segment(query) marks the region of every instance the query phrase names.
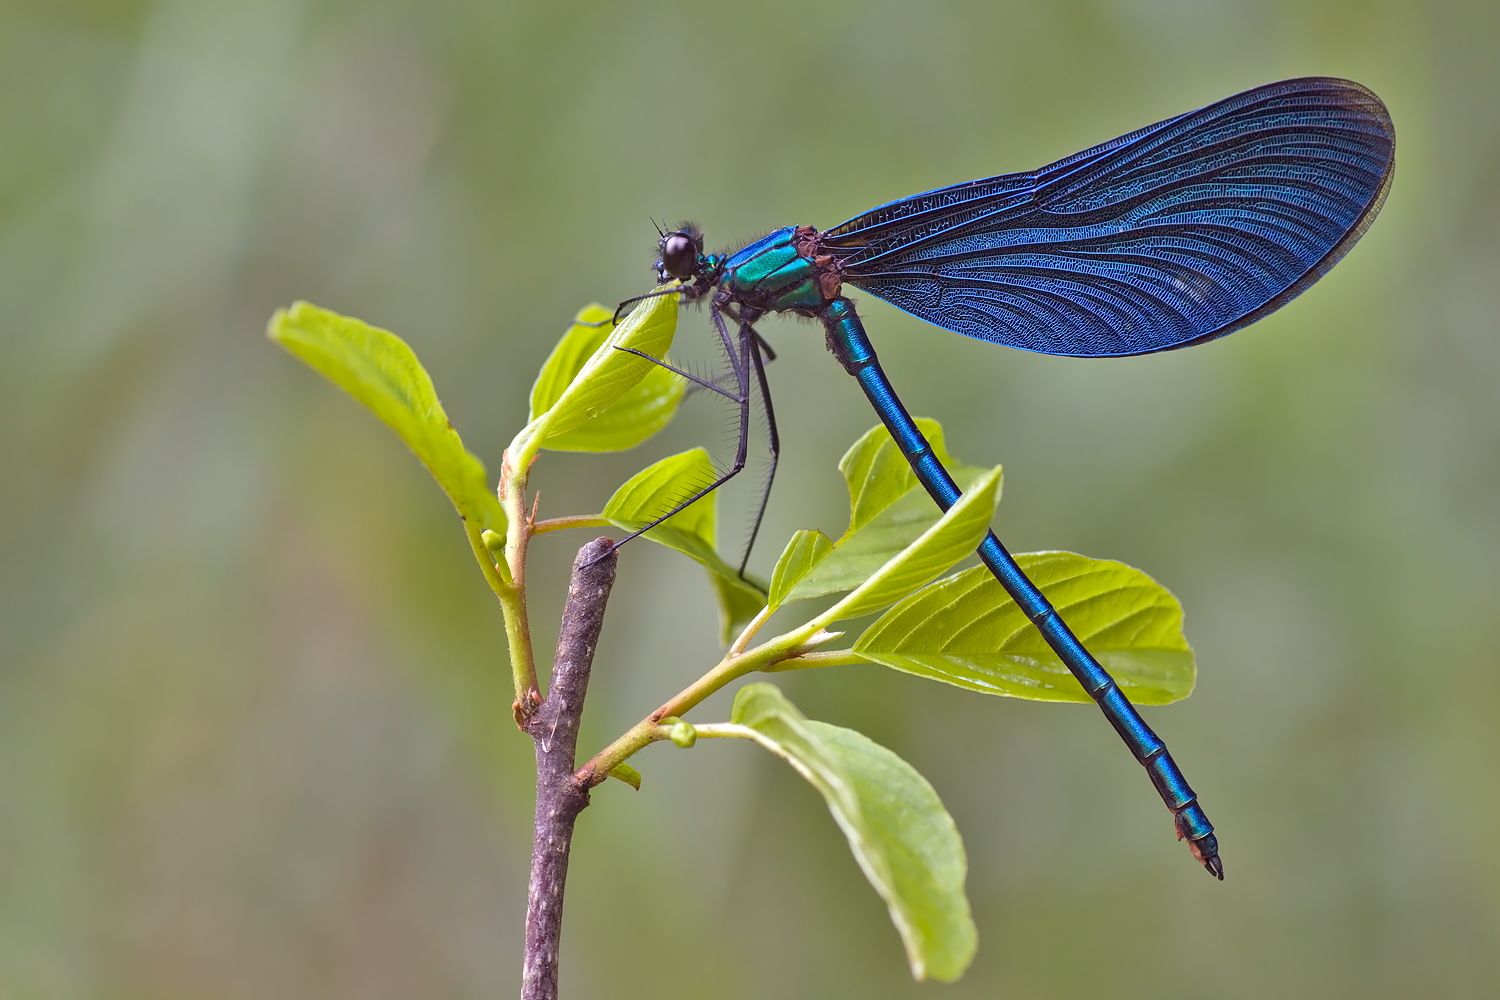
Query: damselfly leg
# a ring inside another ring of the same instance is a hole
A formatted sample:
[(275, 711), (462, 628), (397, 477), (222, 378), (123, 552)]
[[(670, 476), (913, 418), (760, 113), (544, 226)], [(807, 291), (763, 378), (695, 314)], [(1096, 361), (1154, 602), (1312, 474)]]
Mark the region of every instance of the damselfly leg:
[(695, 378), (648, 355), (633, 352), (728, 398), (739, 407), (736, 455), (730, 468), (710, 483), (694, 492), (662, 515), (628, 535), (615, 544), (617, 548), (655, 527), (712, 492), (741, 472), (746, 464), (748, 452), (751, 396), (750, 368), (760, 365), (760, 357), (755, 347), (759, 338), (747, 320), (741, 319), (736, 337), (731, 337), (718, 304), (710, 304), (710, 315), (725, 350), (735, 385), (734, 393), (705, 380)]
[(763, 483), (749, 534), (738, 570), (743, 579), (767, 507), (779, 460), (780, 441), (771, 396), (765, 370), (765, 361), (775, 359), (775, 355), (763, 338), (750, 327), (749, 354), (766, 419), (769, 456), (769, 464)]

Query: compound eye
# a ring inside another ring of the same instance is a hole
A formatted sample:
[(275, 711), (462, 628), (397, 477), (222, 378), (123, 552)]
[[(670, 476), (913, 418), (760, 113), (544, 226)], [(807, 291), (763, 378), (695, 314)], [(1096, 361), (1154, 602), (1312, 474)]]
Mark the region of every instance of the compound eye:
[(681, 232), (668, 233), (661, 244), (662, 265), (665, 271), (672, 276), (680, 279), (691, 277), (695, 272), (697, 266), (698, 250), (696, 243), (690, 236)]

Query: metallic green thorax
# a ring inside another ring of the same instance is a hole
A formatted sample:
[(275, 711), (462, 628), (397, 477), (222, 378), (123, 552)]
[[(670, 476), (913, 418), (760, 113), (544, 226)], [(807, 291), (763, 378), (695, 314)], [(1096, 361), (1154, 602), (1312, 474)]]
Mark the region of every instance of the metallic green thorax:
[(727, 289), (734, 300), (764, 312), (818, 309), (827, 299), (829, 261), (808, 257), (808, 236), (812, 231), (806, 227), (789, 227), (777, 231), (733, 254), (725, 263), (721, 287)]

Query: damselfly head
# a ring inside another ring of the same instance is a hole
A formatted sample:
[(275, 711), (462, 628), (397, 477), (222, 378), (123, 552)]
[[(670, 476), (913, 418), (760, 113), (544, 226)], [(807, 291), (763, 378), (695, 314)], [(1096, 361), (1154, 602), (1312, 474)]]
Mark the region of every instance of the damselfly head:
[(691, 225), (685, 224), (677, 229), (663, 234), (659, 243), (660, 258), (656, 265), (662, 281), (671, 278), (686, 279), (694, 277), (698, 271), (703, 242), (702, 233)]

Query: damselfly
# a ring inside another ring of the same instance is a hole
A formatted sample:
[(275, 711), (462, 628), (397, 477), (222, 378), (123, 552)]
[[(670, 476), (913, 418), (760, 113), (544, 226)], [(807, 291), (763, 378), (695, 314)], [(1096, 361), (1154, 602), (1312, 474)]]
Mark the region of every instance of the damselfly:
[[(930, 323), (972, 337), (1040, 353), (1084, 357), (1125, 356), (1171, 350), (1206, 342), (1253, 323), (1304, 291), (1339, 260), (1373, 221), (1391, 182), (1394, 146), (1393, 126), (1382, 101), (1358, 83), (1307, 77), (1263, 86), (1126, 135), (1034, 171), (1002, 175), (910, 196), (870, 210), (824, 232), (805, 225), (781, 229), (732, 253), (705, 254), (702, 233), (687, 225), (661, 235), (658, 278), (681, 283), (658, 293), (705, 301), (732, 370), (716, 382), (671, 369), (740, 406), (737, 456), (726, 473), (662, 518), (709, 493), (745, 467), (752, 395), (758, 395), (769, 419), (772, 463), (750, 538), (758, 530), (779, 444), (765, 368), (771, 349), (753, 325), (768, 313), (795, 313), (822, 321), (830, 351), (857, 380), (929, 495), (945, 510), (961, 495), (883, 373), (844, 285), (867, 291)], [(1213, 827), (1163, 743), (991, 532), (977, 553), (1117, 729), (1174, 815), (1176, 830), (1211, 874), (1224, 877)]]

